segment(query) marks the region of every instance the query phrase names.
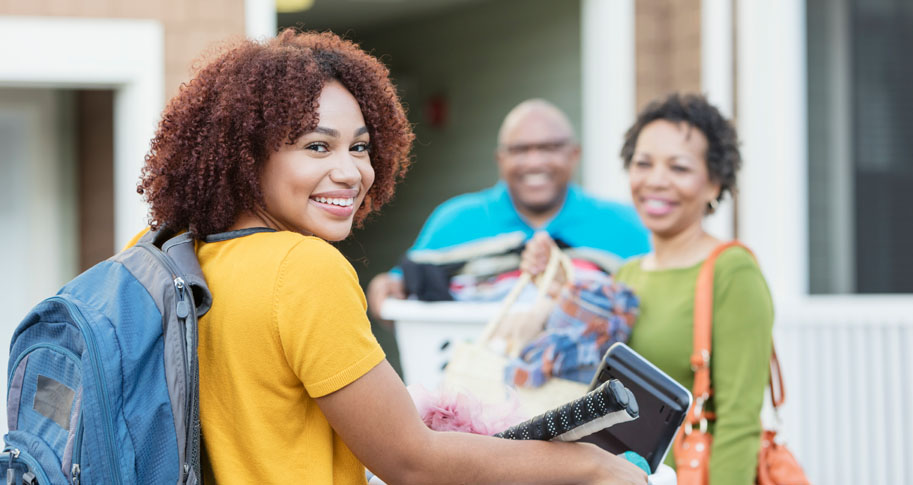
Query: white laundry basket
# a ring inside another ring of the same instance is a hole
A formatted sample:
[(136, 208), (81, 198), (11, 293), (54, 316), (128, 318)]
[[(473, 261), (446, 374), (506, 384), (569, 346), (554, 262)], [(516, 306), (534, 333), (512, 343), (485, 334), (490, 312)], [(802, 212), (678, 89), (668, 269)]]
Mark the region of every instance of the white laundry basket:
[(383, 318), (394, 322), (397, 342), (405, 385), (420, 384), (429, 389), (435, 389), (440, 382), (443, 375), (443, 367), (449, 359), (450, 351), (456, 342), (473, 340), (479, 337), (487, 322), (500, 307), (500, 303), (428, 302), (413, 300), (403, 300), (389, 299), (384, 302), (381, 313)]

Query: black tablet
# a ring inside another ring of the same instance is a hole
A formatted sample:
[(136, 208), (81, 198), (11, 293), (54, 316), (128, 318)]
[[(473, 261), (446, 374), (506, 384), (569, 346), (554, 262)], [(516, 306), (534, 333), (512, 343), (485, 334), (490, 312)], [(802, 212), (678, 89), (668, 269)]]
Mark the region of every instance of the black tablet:
[(654, 474), (665, 457), (691, 405), (692, 397), (688, 390), (625, 344), (618, 342), (609, 348), (590, 385), (590, 391), (610, 379), (617, 379), (635, 395), (639, 408), (639, 419), (615, 425), (581, 439), (595, 444), (613, 453), (621, 453), (628, 450), (635, 451), (646, 459)]

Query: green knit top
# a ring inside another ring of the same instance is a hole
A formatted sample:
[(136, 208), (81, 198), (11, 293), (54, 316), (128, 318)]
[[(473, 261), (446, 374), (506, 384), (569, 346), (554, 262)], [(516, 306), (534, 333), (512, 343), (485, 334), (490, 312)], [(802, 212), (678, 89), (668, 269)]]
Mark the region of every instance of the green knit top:
[[(708, 405), (710, 410), (716, 412), (717, 420), (708, 427), (713, 435), (710, 468), (710, 485), (748, 485), (754, 483), (761, 432), (760, 413), (768, 377), (772, 342), (773, 308), (771, 296), (763, 275), (752, 256), (740, 247), (726, 249), (717, 259), (714, 274), (714, 316), (712, 332), (711, 383), (714, 393)], [(630, 286), (640, 298), (640, 313), (628, 343), (635, 350), (691, 391), (693, 384), (693, 373), (690, 367), (690, 358), (693, 348), (693, 313), (696, 282), (701, 263), (689, 267), (651, 271), (641, 269), (641, 257), (624, 264), (616, 274), (617, 280)], [(674, 458), (671, 450), (665, 464), (674, 467)]]

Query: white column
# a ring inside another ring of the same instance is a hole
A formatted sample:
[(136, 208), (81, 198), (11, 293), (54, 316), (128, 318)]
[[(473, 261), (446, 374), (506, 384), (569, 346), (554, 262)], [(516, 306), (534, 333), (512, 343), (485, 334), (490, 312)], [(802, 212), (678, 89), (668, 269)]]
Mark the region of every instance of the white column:
[(635, 116), (636, 73), (635, 56), (635, 11), (634, 0), (583, 0), (581, 4), (582, 60), (582, 144), (583, 150), (581, 168), (583, 186), (592, 194), (617, 200), (630, 201), (627, 178), (618, 155), (625, 131), (633, 121)]
[(116, 86), (114, 104), (114, 218), (115, 250), (119, 250), (140, 230), (146, 225), (147, 206), (136, 192), (141, 170), (164, 105), (164, 35), (162, 25), (156, 22), (144, 22), (133, 25), (117, 25), (132, 30), (133, 34), (129, 39), (125, 39), (131, 50), (142, 54), (137, 55), (141, 62), (130, 63), (126, 65), (125, 79)]
[[(733, 115), (734, 90), (733, 67), (733, 19), (732, 0), (701, 0), (701, 81), (702, 89), (709, 101), (719, 109), (724, 116), (731, 119)], [(731, 197), (727, 196), (713, 215), (706, 217), (705, 228), (712, 234), (722, 239), (730, 239), (734, 236), (733, 217), (733, 205)]]
[(245, 14), (245, 33), (248, 38), (255, 39), (264, 39), (274, 37), (277, 32), (277, 13), (275, 4), (275, 0), (244, 0)]
[(739, 0), (737, 8), (738, 18), (738, 97), (739, 129), (743, 142), (742, 154), (746, 162), (741, 174), (740, 219), (740, 234), (742, 239), (755, 250), (775, 297), (780, 301), (797, 299), (808, 292), (807, 159), (807, 130), (805, 1), (775, 0), (767, 2)]
[(143, 52), (142, 58), (144, 62), (136, 65), (130, 82), (123, 84), (115, 91), (114, 110), (114, 183), (115, 250), (119, 250), (140, 230), (146, 225), (147, 206), (136, 192), (141, 170), (164, 105), (164, 65), (163, 32), (159, 24), (147, 24), (145, 35), (136, 39), (137, 52)]

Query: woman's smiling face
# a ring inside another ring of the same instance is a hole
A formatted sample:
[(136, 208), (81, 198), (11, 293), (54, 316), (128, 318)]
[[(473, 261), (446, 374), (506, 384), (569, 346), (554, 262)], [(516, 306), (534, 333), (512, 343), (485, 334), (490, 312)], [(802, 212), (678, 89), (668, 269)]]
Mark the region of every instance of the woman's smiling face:
[(374, 171), (371, 165), (369, 150), (369, 134), (357, 100), (338, 81), (330, 81), (324, 87), (318, 99), (318, 127), (313, 131), (305, 134), (292, 145), (285, 145), (269, 156), (263, 169), (261, 185), (265, 206), (265, 216), (276, 228), (316, 236), (329, 241), (343, 240), (350, 233), (355, 213), (362, 203), (374, 180)]
[(721, 185), (710, 180), (706, 160), (708, 144), (706, 137), (701, 131), (686, 123), (676, 123), (664, 120), (656, 120), (645, 126), (638, 136), (629, 171), (630, 188), (634, 204), (643, 222), (649, 230), (659, 237), (673, 237), (696, 224), (700, 224), (706, 211), (707, 204), (719, 194)]

